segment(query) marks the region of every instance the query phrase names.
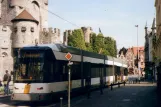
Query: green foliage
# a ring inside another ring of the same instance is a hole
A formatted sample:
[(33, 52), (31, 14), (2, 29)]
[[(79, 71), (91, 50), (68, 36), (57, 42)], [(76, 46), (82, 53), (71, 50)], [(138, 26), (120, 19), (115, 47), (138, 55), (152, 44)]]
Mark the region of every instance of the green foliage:
[(92, 52), (93, 52), (97, 53), (111, 56), (115, 56), (115, 58), (117, 54), (117, 50), (116, 41), (110, 37), (103, 37), (105, 36), (101, 33), (100, 32), (97, 36), (96, 33), (92, 33), (90, 39), (90, 43), (85, 43), (83, 33), (81, 29), (76, 29), (78, 30), (74, 30), (71, 35), (68, 36), (68, 45), (71, 46), (85, 50)]
[(91, 43), (85, 43), (87, 51), (92, 52), (93, 52), (93, 49)]
[(84, 38), (83, 33), (81, 29), (77, 29), (73, 31), (71, 35), (68, 36), (68, 45), (74, 47), (81, 49), (86, 50), (86, 48)]
[(106, 52), (104, 53), (108, 53), (105, 55), (115, 56), (116, 58), (117, 52), (116, 41), (110, 37), (105, 37), (104, 40), (104, 48)]
[(93, 45), (93, 51), (97, 53), (100, 53), (102, 49), (103, 51), (104, 47), (104, 38), (102, 34), (98, 34), (96, 37), (95, 42)]

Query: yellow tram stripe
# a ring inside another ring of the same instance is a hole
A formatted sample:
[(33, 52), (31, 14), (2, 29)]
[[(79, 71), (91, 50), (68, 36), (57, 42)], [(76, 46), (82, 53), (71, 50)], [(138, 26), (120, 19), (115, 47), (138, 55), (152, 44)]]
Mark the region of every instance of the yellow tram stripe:
[(24, 94), (28, 94), (30, 91), (30, 89), (31, 85), (25, 85), (24, 92)]

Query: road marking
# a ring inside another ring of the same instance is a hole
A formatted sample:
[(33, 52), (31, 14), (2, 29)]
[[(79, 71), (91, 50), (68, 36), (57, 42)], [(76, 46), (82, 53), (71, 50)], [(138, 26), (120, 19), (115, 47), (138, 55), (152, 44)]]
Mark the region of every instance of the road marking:
[(132, 93), (132, 95), (136, 95), (136, 93)]
[[(82, 101), (86, 99), (87, 98), (82, 98), (84, 99), (81, 99), (77, 101), (73, 104), (71, 104), (71, 107), (74, 107), (78, 104), (82, 102)], [(64, 107), (69, 106), (67, 105), (69, 104), (65, 104), (65, 105), (62, 106)]]
[(126, 102), (130, 101), (130, 99), (123, 99), (122, 101)]
[(52, 105), (44, 106), (40, 106), (43, 107), (53, 107), (57, 105), (55, 104), (50, 104)]

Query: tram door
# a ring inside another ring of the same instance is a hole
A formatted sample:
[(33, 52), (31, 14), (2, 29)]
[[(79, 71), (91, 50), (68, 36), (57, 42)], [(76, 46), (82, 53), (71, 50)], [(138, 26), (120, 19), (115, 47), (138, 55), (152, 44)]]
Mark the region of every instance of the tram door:
[(83, 72), (84, 82), (84, 86), (87, 87), (87, 88), (91, 86), (91, 63), (85, 62), (83, 65)]
[(100, 81), (100, 85), (102, 85), (103, 87), (103, 85), (106, 80), (105, 79), (104, 70), (104, 66), (103, 65), (99, 65), (99, 71)]

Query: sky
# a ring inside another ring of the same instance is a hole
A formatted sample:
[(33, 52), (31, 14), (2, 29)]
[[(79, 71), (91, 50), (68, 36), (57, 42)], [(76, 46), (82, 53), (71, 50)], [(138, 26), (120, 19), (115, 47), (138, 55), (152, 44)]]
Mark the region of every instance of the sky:
[(48, 24), (49, 27), (58, 28), (61, 30), (61, 40), (63, 37), (63, 32), (68, 29), (75, 29), (79, 28), (83, 26), (87, 27), (89, 26), (93, 28), (93, 32), (98, 33), (99, 33), (99, 27), (104, 35), (104, 36), (108, 36), (112, 37), (116, 40), (118, 49), (124, 47), (128, 48), (133, 46), (137, 46), (137, 29), (134, 25), (138, 25), (138, 45), (140, 46), (144, 46), (145, 40), (145, 30), (144, 28), (147, 22), (148, 29), (151, 30), (152, 23), (153, 19), (155, 16), (155, 9), (154, 4), (155, 0), (49, 0), (49, 10), (67, 20), (71, 22), (76, 25), (73, 25), (49, 13)]

